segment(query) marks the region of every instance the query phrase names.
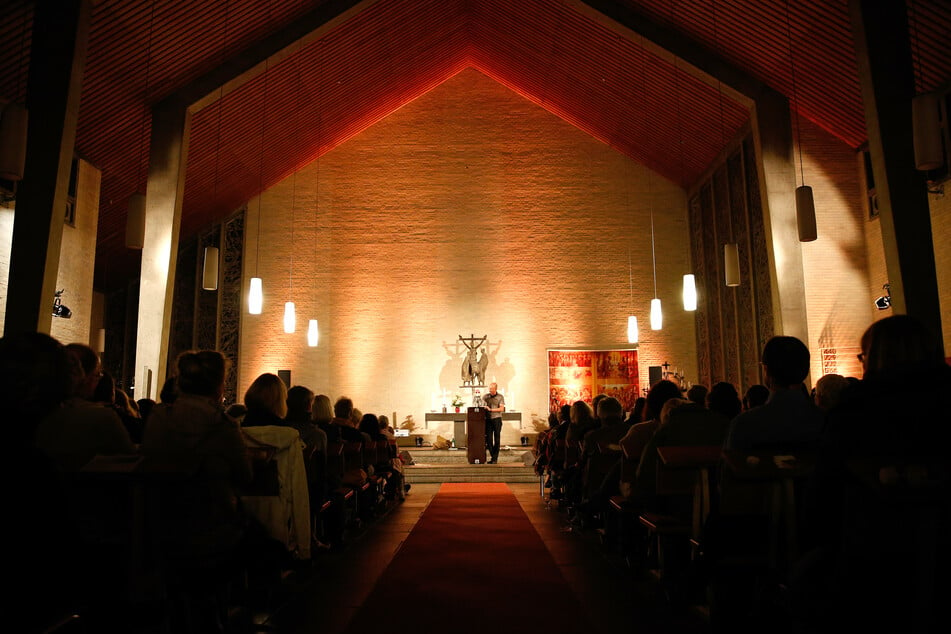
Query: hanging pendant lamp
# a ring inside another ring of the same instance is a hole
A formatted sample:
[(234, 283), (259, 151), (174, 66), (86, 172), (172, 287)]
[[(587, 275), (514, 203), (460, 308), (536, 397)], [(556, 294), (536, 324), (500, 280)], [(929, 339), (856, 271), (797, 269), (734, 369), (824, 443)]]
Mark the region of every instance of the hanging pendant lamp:
[(724, 245), (724, 259), (725, 285), (729, 287), (735, 287), (740, 285), (740, 266), (738, 248), (737, 243), (728, 243)]
[(296, 331), (296, 313), (295, 302), (285, 302), (284, 318), (283, 319), (284, 333), (291, 334)]
[(307, 338), (309, 348), (310, 347), (317, 347), (319, 340), (318, 320), (314, 319), (310, 319), (308, 323)]
[(205, 290), (213, 291), (218, 289), (219, 263), (219, 248), (210, 246), (204, 249), (203, 267), (202, 276), (202, 288)]
[(248, 299), (248, 306), (249, 314), (255, 315), (259, 315), (262, 313), (263, 303), (263, 290), (262, 279), (258, 277), (251, 277), (250, 281)]
[(697, 296), (695, 276), (694, 274), (685, 274), (683, 277), (683, 303), (685, 311), (695, 311), (697, 308)]

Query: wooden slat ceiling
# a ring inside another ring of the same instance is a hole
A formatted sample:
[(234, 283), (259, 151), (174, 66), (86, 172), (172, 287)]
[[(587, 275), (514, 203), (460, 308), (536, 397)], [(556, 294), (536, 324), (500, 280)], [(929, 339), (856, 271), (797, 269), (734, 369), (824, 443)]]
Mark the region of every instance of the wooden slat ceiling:
[[(846, 0), (788, 0), (752, 0), (621, 0), (611, 3), (570, 0), (381, 0), (367, 3), (355, 16), (196, 113), (193, 118), (183, 206), (182, 232), (185, 237), (213, 224), (261, 191), (467, 67), (476, 69), (685, 188), (695, 182), (749, 118), (748, 108), (697, 75), (685, 62), (657, 53), (638, 36), (592, 14), (590, 5), (613, 4), (673, 30), (757, 80), (792, 98), (801, 115), (855, 149), (865, 144), (866, 131)], [(320, 6), (339, 4), (329, 0), (189, 0), (100, 0), (94, 4), (75, 151), (103, 171), (97, 256), (97, 287), (113, 286), (138, 270), (138, 254), (123, 248), (126, 205), (129, 196), (144, 187), (152, 105)], [(919, 91), (945, 84), (951, 74), (951, 4), (944, 0), (908, 0)], [(25, 97), (33, 1), (7, 0), (0, 29), (0, 103)]]

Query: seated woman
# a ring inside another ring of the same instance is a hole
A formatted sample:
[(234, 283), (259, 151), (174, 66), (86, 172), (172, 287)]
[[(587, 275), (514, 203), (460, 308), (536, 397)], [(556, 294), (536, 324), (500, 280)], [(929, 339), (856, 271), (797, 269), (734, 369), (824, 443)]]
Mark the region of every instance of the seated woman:
[(276, 375), (269, 373), (265, 373), (258, 376), (251, 384), (246, 391), (244, 401), (247, 411), (242, 422), (242, 427), (248, 427), (274, 425), (280, 426), (284, 424), (284, 419), (287, 414), (287, 400), (288, 392), (282, 380)]
[(620, 485), (621, 494), (625, 497), (632, 497), (632, 485), (636, 479), (636, 473), (638, 465), (645, 447), (659, 426), (662, 409), (668, 400), (680, 397), (680, 389), (676, 384), (668, 380), (661, 380), (652, 387), (647, 395), (642, 422), (633, 424), (619, 442), (625, 459), (621, 462)]

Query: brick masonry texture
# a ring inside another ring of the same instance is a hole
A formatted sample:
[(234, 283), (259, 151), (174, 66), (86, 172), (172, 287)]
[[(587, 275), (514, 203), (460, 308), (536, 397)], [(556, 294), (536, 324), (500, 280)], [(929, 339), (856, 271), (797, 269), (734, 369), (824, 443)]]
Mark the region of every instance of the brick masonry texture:
[[(574, 127), (472, 69), (465, 71), (339, 146), (269, 191), (260, 200), (248, 203), (245, 279), (257, 270), (264, 281), (265, 309), (261, 316), (242, 315), (239, 395), (258, 373), (290, 368), (293, 382), (332, 396), (350, 395), (363, 411), (412, 415), (421, 426), (424, 413), (435, 406), (433, 394), (459, 392), (463, 348), (457, 336), (487, 335), (492, 355), (488, 373), (512, 397), (527, 426), (530, 412), (545, 416), (548, 409), (547, 348), (626, 348), (626, 320), (632, 306), (628, 262), (630, 248), (633, 273), (633, 308), (641, 323), (640, 376), (646, 386), (647, 367), (668, 361), (695, 377), (695, 341), (692, 315), (681, 310), (680, 278), (690, 267), (684, 192)], [(656, 232), (657, 292), (665, 308), (664, 330), (652, 333), (648, 325), (649, 304), (654, 292), (651, 262), (650, 215), (652, 207)], [(286, 336), (280, 328), (284, 302), (292, 293), (297, 304), (299, 332)], [(311, 350), (305, 343), (306, 320), (315, 316), (320, 321), (321, 346)]]

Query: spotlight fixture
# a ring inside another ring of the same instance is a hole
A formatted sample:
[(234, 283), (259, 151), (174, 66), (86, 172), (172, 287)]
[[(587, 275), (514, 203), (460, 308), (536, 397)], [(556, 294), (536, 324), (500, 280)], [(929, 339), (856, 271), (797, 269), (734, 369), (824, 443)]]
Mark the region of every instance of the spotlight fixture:
[(65, 319), (71, 318), (72, 312), (68, 307), (61, 302), (61, 298), (66, 289), (62, 289), (55, 292), (52, 313), (53, 316)]
[(885, 295), (879, 297), (874, 301), (875, 307), (879, 310), (886, 310), (891, 307), (890, 288), (890, 284), (887, 283), (882, 286), (885, 291)]

